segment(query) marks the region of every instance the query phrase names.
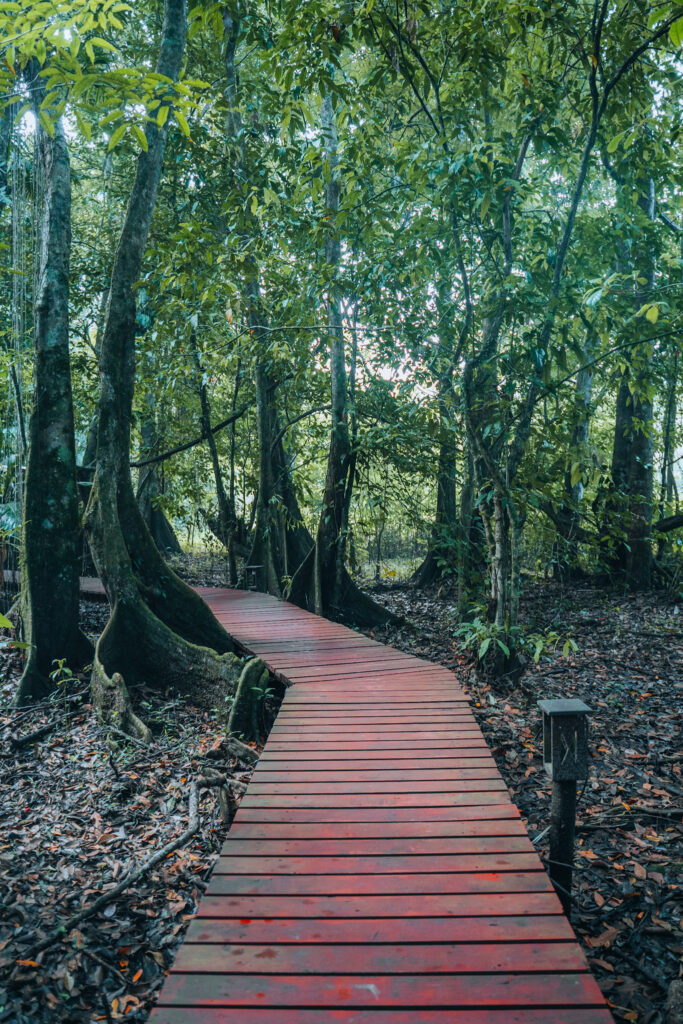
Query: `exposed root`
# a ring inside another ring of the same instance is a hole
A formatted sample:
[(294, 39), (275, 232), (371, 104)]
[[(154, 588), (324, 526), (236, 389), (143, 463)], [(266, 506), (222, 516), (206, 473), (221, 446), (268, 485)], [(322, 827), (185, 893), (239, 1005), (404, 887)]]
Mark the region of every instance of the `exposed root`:
[(228, 723), (228, 733), (244, 742), (261, 742), (263, 730), (262, 688), (270, 676), (268, 670), (260, 659), (252, 659), (245, 665), (239, 680)]
[(132, 704), (123, 676), (118, 672), (114, 672), (110, 678), (103, 667), (99, 657), (99, 643), (94, 659), (91, 683), (93, 704), (99, 716), (103, 722), (132, 737), (146, 744), (151, 743), (152, 735), (149, 729), (133, 711)]
[[(303, 561), (291, 582), (287, 599), (298, 606), (315, 612), (333, 620), (363, 627), (381, 626), (401, 621), (394, 613), (376, 602), (359, 588), (344, 567), (341, 571), (342, 574), (339, 587), (335, 586), (334, 581), (329, 579), (321, 579), (316, 589), (316, 567), (315, 549), (312, 549)], [(332, 596), (337, 590), (339, 594), (338, 604), (333, 604)]]
[[(102, 719), (120, 730), (145, 742), (149, 742), (149, 730), (134, 713), (128, 688), (143, 683), (163, 689), (169, 688), (186, 695), (201, 706), (215, 707), (236, 690), (244, 669), (244, 663), (234, 654), (217, 654), (211, 649), (191, 644), (175, 633), (156, 617), (140, 597), (137, 601), (117, 602), (107, 625), (97, 645), (92, 677), (93, 700)], [(262, 662), (256, 660), (250, 672), (265, 671)]]

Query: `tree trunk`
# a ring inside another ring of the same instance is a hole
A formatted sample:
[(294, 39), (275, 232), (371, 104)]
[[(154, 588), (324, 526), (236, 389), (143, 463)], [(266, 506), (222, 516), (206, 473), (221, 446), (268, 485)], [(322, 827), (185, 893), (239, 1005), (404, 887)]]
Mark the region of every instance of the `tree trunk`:
[[(259, 452), (259, 479), (253, 543), (249, 556), (249, 564), (253, 569), (257, 589), (281, 598), (285, 572), (285, 561), (283, 556), (282, 533), (279, 511), (280, 497), (277, 492), (273, 461), (272, 444), (274, 435), (273, 412), (273, 385), (265, 363), (259, 359), (255, 369), (256, 410)], [(252, 311), (253, 322), (258, 322), (258, 318)]]
[[(583, 480), (575, 478), (574, 467), (576, 463), (582, 471), (586, 460), (589, 435), (594, 374), (592, 367), (582, 367), (577, 373), (575, 387), (572, 431), (571, 435), (569, 459), (564, 482), (565, 500), (557, 512), (558, 520), (562, 525), (557, 534), (554, 547), (553, 567), (555, 575), (562, 577), (580, 576), (579, 561), (579, 537), (581, 533), (581, 508), (584, 492)], [(591, 340), (588, 335), (582, 349), (582, 362), (588, 363), (594, 350)]]
[[(245, 263), (245, 289), (247, 304), (247, 315), (253, 338), (259, 349), (254, 375), (259, 453), (259, 487), (255, 505), (255, 518), (253, 542), (247, 561), (254, 574), (256, 589), (281, 597), (288, 579), (294, 573), (313, 546), (313, 540), (304, 526), (280, 433), (274, 402), (275, 387), (266, 356), (267, 342), (266, 320), (263, 312), (259, 282), (259, 268), (254, 259), (250, 258)], [(240, 33), (240, 21), (234, 12), (225, 7), (222, 13), (226, 43), (225, 56), (226, 137), (234, 152), (235, 160), (244, 177), (247, 173), (243, 126), (238, 104), (238, 83), (235, 67), (235, 55)], [(248, 221), (251, 216), (249, 205), (246, 214)]]
[(436, 513), (427, 555), (412, 577), (412, 581), (416, 586), (424, 587), (453, 576), (457, 563), (457, 545), (459, 529), (455, 482), (456, 474), (456, 457), (453, 433), (453, 421), (448, 400), (451, 385), (449, 379), (445, 384), (441, 381), (439, 405), (441, 439), (440, 439), (437, 481)]
[[(626, 365), (621, 375), (617, 399), (613, 448), (611, 489), (606, 504), (606, 528), (603, 532), (613, 539), (608, 555), (608, 563), (611, 573), (631, 588), (638, 590), (647, 589), (651, 581), (652, 555), (651, 541), (653, 494), (653, 458), (654, 452), (652, 430), (653, 409), (649, 391), (652, 373), (651, 360), (645, 347), (641, 351), (629, 350)], [(651, 294), (654, 287), (654, 242), (645, 225), (652, 225), (655, 215), (655, 197), (654, 182), (650, 180), (646, 183), (638, 183), (641, 190), (637, 205), (647, 219), (638, 234), (646, 244), (634, 254), (633, 263), (647, 283), (636, 288), (635, 304), (639, 309)]]
[(16, 102), (4, 106), (0, 110), (0, 218), (4, 220), (2, 216), (5, 207), (9, 206), (11, 199), (8, 192), (9, 159), (16, 108)]
[(461, 618), (470, 617), (472, 609), (477, 605), (484, 579), (484, 569), (486, 562), (486, 540), (483, 525), (480, 517), (474, 515), (475, 481), (475, 467), (469, 441), (467, 441), (460, 500), (457, 555), (457, 578), (458, 584), (457, 597), (458, 613)]
[[(676, 442), (677, 400), (679, 358), (679, 351), (676, 347), (673, 356), (672, 371), (667, 394), (665, 410), (659, 508), (659, 516), (660, 520), (665, 517), (667, 510), (672, 510), (676, 493), (676, 487), (673, 463), (675, 455)], [(661, 558), (666, 547), (667, 543), (665, 535), (660, 534), (657, 547), (657, 559)]]
[[(109, 698), (103, 683), (119, 671), (128, 685), (140, 682), (179, 689), (208, 704), (237, 685), (242, 663), (232, 652), (232, 641), (201, 599), (165, 565), (141, 516), (132, 488), (129, 463), (130, 432), (135, 374), (136, 309), (134, 287), (139, 278), (161, 174), (168, 122), (160, 129), (153, 117), (146, 127), (147, 151), (141, 151), (114, 261), (101, 349), (97, 460), (94, 483), (86, 517), (90, 546), (112, 608), (111, 618), (97, 645), (93, 678), (94, 699), (106, 716)], [(166, 0), (157, 72), (172, 81), (177, 80), (184, 50), (186, 27), (186, 0)]]
[(676, 347), (673, 357), (673, 363), (666, 402), (664, 427), (659, 510), (660, 519), (665, 517), (667, 507), (673, 505), (675, 482), (673, 464), (676, 442), (677, 394), (679, 363), (679, 351)]
[[(159, 551), (165, 554), (180, 554), (182, 550), (172, 525), (157, 501), (162, 492), (159, 477), (159, 467), (157, 462), (140, 467), (136, 498), (142, 517)], [(158, 454), (158, 440), (154, 409), (151, 406), (151, 395), (147, 403), (148, 407), (141, 423), (141, 448), (140, 459), (144, 460)]]
[[(50, 137), (36, 116), (37, 155), (42, 164), (45, 192), (40, 237), (40, 261), (35, 301), (35, 392), (25, 489), (23, 532), (22, 613), (28, 656), (16, 696), (19, 703), (42, 697), (52, 686), (49, 676), (54, 659), (64, 659), (74, 671), (82, 668), (92, 655), (92, 646), (79, 630), (79, 523), (72, 394), (69, 354), (69, 271), (71, 236), (71, 184), (69, 156), (63, 123), (59, 118)], [(31, 90), (34, 109), (39, 108), (43, 93), (42, 82), (34, 72)]]
[(331, 98), (328, 92), (322, 101), (322, 127), (326, 160), (329, 166), (329, 177), (325, 193), (325, 205), (329, 229), (325, 245), (325, 259), (331, 274), (327, 299), (327, 331), (330, 348), (331, 410), (331, 430), (322, 506), (314, 547), (293, 576), (289, 596), (292, 601), (327, 617), (342, 618), (360, 624), (379, 624), (393, 620), (394, 616), (360, 591), (349, 575), (345, 565), (346, 529), (351, 494), (348, 485), (351, 451), (348, 421), (348, 392), (343, 325), (340, 300), (335, 282), (341, 257), (340, 239), (335, 224), (335, 218), (339, 209), (340, 189), (337, 173), (337, 135)]
[(196, 338), (193, 333), (191, 341), (198, 377), (198, 388), (200, 400), (202, 431), (206, 438), (209, 450), (214, 478), (218, 511), (218, 520), (212, 530), (227, 549), (228, 558), (229, 584), (234, 587), (237, 583), (237, 570), (235, 554), (235, 537), (238, 527), (237, 517), (234, 506), (225, 490), (215, 436), (211, 428), (211, 411), (203, 368), (197, 345)]

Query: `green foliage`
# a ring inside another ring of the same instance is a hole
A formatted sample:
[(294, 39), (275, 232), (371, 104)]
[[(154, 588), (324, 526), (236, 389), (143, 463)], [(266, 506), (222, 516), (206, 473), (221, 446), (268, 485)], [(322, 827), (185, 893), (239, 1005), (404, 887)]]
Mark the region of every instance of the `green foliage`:
[[(666, 441), (663, 410), (683, 397), (676, 351), (682, 313), (680, 100), (681, 11), (673, 5), (635, 4), (626, 17), (609, 7), (599, 49), (593, 49), (592, 4), (487, 0), (469, 7), (418, 3), (402, 11), (372, 0), (346, 5), (320, 0), (228, 6), (241, 17), (234, 62), (239, 76), (234, 104), (225, 81), (225, 5), (208, 0), (190, 5), (187, 58), (179, 84), (152, 74), (161, 4), (104, 0), (57, 0), (51, 3), (0, 3), (0, 77), (29, 178), (33, 170), (26, 75), (35, 64), (46, 89), (39, 117), (47, 133), (60, 115), (66, 123), (73, 171), (71, 346), (79, 457), (84, 453), (98, 390), (97, 346), (114, 247), (137, 158), (155, 127), (169, 127), (166, 163), (137, 300), (138, 328), (132, 458), (147, 454), (143, 437), (152, 435), (155, 455), (202, 435), (200, 385), (205, 385), (214, 423), (245, 407), (235, 426), (215, 434), (220, 466), (247, 528), (253, 512), (259, 472), (254, 377), (256, 364), (266, 367), (304, 523), (314, 532), (320, 509), (329, 439), (329, 374), (326, 305), (331, 281), (324, 245), (332, 233), (342, 244), (336, 285), (342, 297), (349, 373), (355, 345), (356, 386), (348, 405), (356, 470), (349, 525), (360, 564), (373, 560), (380, 526), (387, 546), (381, 560), (416, 560), (436, 535), (438, 567), (457, 584), (458, 557), (473, 541), (461, 538), (457, 524), (434, 530), (436, 479), (444, 446), (453, 453), (453, 488), (460, 502), (474, 458), (474, 519), (491, 531), (478, 547), (473, 615), (495, 558), (496, 511), (509, 533), (517, 523), (523, 567), (535, 572), (557, 563), (558, 549), (573, 568), (600, 569), (630, 537), (629, 488), (611, 479), (617, 397), (622, 380), (631, 398), (631, 433), (652, 440), (656, 474), (681, 444), (680, 415)], [(186, 544), (206, 544), (216, 501), (213, 469), (205, 443), (179, 452), (159, 466), (155, 505), (170, 516)], [(531, 656), (564, 642), (560, 636), (523, 637), (510, 606), (494, 630), (480, 614), (456, 635), (482, 659), (522, 646)], [(339, 144), (340, 207), (333, 219), (324, 195), (332, 173), (319, 126), (322, 94), (331, 95)], [(11, 457), (17, 433), (8, 399), (4, 508), (14, 501)], [(655, 493), (655, 518), (676, 512), (675, 487)], [(4, 297), (0, 341), (12, 352), (11, 302)], [(265, 327), (260, 329), (245, 283), (257, 279)], [(593, 134), (591, 87), (602, 97), (614, 81)], [(509, 595), (516, 590), (510, 557), (504, 563)], [(581, 530), (569, 540), (556, 524), (570, 521)], [(237, 112), (242, 125), (238, 139), (226, 127)], [(1, 238), (3, 262), (9, 267), (11, 239)], [(9, 357), (0, 369), (10, 395)], [(651, 186), (657, 217), (646, 211)], [(671, 473), (681, 492), (680, 461)]]

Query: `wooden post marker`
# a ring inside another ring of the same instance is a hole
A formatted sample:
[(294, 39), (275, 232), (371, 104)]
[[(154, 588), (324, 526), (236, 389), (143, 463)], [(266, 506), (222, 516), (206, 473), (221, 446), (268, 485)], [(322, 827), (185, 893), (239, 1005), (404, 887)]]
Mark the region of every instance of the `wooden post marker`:
[(570, 915), (575, 832), (576, 800), (576, 781), (588, 778), (588, 762), (587, 716), (592, 710), (580, 699), (550, 699), (537, 702), (543, 714), (543, 758), (545, 771), (552, 780), (552, 794), (550, 836), (550, 877), (567, 916)]

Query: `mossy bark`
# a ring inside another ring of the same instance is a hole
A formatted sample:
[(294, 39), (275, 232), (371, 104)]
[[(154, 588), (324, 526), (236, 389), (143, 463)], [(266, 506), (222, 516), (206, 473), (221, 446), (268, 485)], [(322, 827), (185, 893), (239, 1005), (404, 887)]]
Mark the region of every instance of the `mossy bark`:
[(262, 689), (269, 677), (268, 670), (260, 659), (253, 659), (245, 665), (240, 678), (228, 722), (228, 733), (245, 743), (261, 742), (265, 730), (263, 714)]
[[(69, 157), (63, 123), (57, 120), (52, 138), (36, 119), (37, 156), (43, 167), (45, 192), (40, 239), (40, 264), (35, 302), (35, 387), (25, 492), (22, 565), (22, 620), (29, 653), (16, 698), (21, 703), (42, 697), (52, 688), (50, 677), (54, 659), (64, 659), (73, 670), (81, 669), (92, 656), (92, 646), (79, 630), (79, 523), (72, 394), (69, 355), (69, 270), (71, 235), (71, 186)], [(32, 87), (33, 106), (39, 107), (42, 96), (42, 82)]]
[[(243, 665), (232, 651), (232, 640), (201, 599), (164, 562), (141, 515), (132, 487), (129, 460), (132, 406), (135, 376), (136, 309), (134, 287), (141, 274), (142, 262), (161, 174), (167, 129), (152, 121), (146, 126), (147, 149), (140, 154), (113, 267), (101, 348), (97, 455), (93, 488), (86, 515), (86, 526), (94, 559), (112, 608), (111, 619), (96, 648), (96, 671), (93, 678), (94, 698), (103, 717), (112, 715), (109, 686), (118, 671), (128, 686), (139, 682), (176, 689), (203, 703), (213, 704), (236, 687)], [(166, 0), (158, 72), (174, 82), (178, 76), (184, 50), (186, 30), (186, 0)]]

